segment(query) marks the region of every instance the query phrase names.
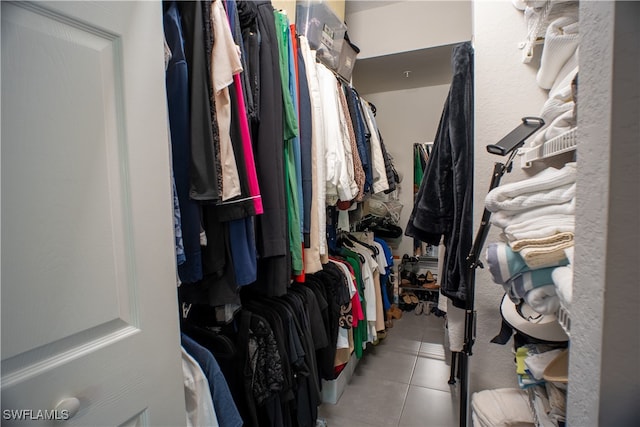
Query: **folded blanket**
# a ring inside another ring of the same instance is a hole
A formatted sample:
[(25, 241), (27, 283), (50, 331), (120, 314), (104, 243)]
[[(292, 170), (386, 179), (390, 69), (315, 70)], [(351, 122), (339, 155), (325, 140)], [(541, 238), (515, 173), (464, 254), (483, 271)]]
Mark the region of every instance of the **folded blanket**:
[(527, 392), (525, 390), (515, 389), (497, 389), (485, 390), (473, 393), (471, 400), (471, 404), (473, 419), (473, 425), (480, 427), (512, 427), (535, 426), (533, 415), (530, 408)]
[[(509, 245), (505, 243), (500, 242), (489, 244), (486, 251), (486, 260), (489, 267), (489, 271), (492, 276), (493, 281), (498, 284), (511, 286), (514, 280), (518, 278), (518, 283), (524, 286), (528, 280), (532, 286), (520, 293), (518, 298), (522, 298), (526, 291), (537, 285), (545, 285), (553, 283), (551, 280), (551, 268), (549, 272), (545, 273), (543, 277), (538, 274), (540, 270), (533, 272), (535, 277), (528, 276), (526, 277), (519, 277), (528, 272), (532, 272), (518, 252), (513, 251)], [(564, 259), (555, 266), (562, 266), (567, 264), (568, 260)]]
[(516, 276), (504, 284), (505, 290), (513, 301), (519, 302), (519, 300), (525, 298), (530, 291), (539, 287), (545, 287), (554, 284), (552, 277), (552, 274), (555, 268), (549, 267), (551, 268), (546, 268), (531, 270)]
[[(485, 205), (488, 210), (492, 212), (496, 212), (502, 210), (523, 210), (539, 206), (564, 203), (572, 199), (575, 193), (575, 188), (571, 194), (570, 186), (575, 183), (576, 177), (576, 165), (574, 161), (566, 164), (562, 169), (548, 168), (542, 171), (531, 178), (521, 181), (507, 184), (497, 187), (488, 193), (485, 200)], [(531, 198), (535, 198), (535, 203), (531, 202), (527, 202)], [(557, 193), (552, 191), (559, 188), (563, 188)], [(540, 193), (548, 193), (550, 194), (534, 196)]]
[(491, 224), (504, 229), (511, 224), (517, 223), (521, 223), (527, 220), (535, 219), (549, 215), (555, 214), (570, 215), (575, 214), (575, 198), (573, 198), (569, 201), (561, 204), (548, 205), (521, 211), (498, 211), (493, 214), (490, 219)]
[(569, 59), (575, 52), (579, 44), (579, 25), (573, 17), (561, 17), (552, 22), (547, 29), (545, 39), (540, 66), (536, 78), (539, 86), (544, 89), (551, 89), (561, 69)]
[(555, 285), (548, 285), (535, 288), (529, 291), (524, 297), (525, 302), (535, 311), (541, 314), (555, 314), (560, 307), (560, 302), (555, 290)]

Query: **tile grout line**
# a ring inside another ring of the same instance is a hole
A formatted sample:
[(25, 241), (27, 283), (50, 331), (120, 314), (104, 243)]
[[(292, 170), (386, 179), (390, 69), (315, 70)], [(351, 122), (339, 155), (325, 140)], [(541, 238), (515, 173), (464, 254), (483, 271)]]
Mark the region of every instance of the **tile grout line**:
[(420, 346), (416, 355), (415, 356), (411, 373), (409, 380), (407, 389), (403, 400), (402, 409), (400, 413), (400, 416), (398, 420), (397, 427), (399, 427), (404, 413), (409, 392), (411, 388), (413, 378), (417, 364), (418, 359), (425, 334), (424, 329), (421, 328)]

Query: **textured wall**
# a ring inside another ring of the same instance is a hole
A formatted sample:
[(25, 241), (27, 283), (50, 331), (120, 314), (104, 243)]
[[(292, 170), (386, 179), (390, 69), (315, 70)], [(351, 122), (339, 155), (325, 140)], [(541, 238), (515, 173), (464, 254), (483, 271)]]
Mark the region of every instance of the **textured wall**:
[(640, 33), (637, 23), (640, 18), (640, 4), (633, 2), (583, 2), (580, 7), (582, 40), (581, 45), (578, 124), (579, 132), (575, 277), (574, 282), (574, 300), (571, 307), (572, 331), (568, 415), (569, 425), (637, 425), (640, 417), (637, 401), (640, 390), (640, 292), (638, 285), (640, 258), (638, 246), (640, 239), (640, 72)]
[[(377, 106), (376, 119), (384, 140), (385, 145), (394, 159), (394, 164), (403, 177), (400, 194), (400, 200), (404, 205), (399, 226), (405, 229), (413, 204), (413, 144), (417, 142), (430, 142), (434, 139), (443, 107), (449, 88), (449, 84), (415, 89), (362, 95)], [(401, 255), (406, 254), (413, 255), (413, 239), (404, 236), (398, 250), (394, 250), (394, 254)]]

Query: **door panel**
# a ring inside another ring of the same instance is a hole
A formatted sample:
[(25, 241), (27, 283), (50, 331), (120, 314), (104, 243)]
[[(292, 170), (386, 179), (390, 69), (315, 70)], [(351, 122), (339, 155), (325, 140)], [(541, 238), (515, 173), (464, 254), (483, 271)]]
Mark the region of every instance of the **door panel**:
[(51, 410), (65, 396), (80, 399), (80, 410), (69, 422), (80, 425), (176, 425), (185, 423), (177, 316), (171, 187), (163, 68), (163, 39), (160, 2), (48, 3), (2, 3), (2, 409)]

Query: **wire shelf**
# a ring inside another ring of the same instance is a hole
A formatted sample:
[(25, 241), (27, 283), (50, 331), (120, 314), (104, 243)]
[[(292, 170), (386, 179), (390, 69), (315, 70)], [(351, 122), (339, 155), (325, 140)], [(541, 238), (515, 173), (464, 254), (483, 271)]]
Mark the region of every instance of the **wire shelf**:
[(577, 127), (547, 141), (539, 146), (531, 148), (521, 148), (519, 154), (521, 157), (521, 168), (527, 168), (531, 167), (533, 162), (541, 160), (567, 152), (576, 150), (577, 142)]

